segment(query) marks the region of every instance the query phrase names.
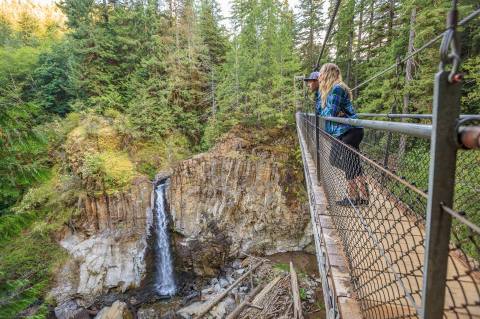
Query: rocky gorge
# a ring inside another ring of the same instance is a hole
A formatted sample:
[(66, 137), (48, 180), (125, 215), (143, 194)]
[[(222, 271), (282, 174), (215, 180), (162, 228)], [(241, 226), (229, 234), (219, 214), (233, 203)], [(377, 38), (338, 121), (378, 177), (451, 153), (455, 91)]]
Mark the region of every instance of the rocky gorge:
[[(117, 192), (102, 192), (90, 193), (79, 202), (80, 212), (59, 235), (59, 242), (68, 252), (69, 257), (59, 270), (55, 286), (50, 292), (50, 297), (56, 302), (55, 314), (56, 318), (87, 318), (93, 315), (99, 316), (101, 307), (115, 305), (114, 309), (104, 311), (124, 313), (123, 306), (113, 302), (118, 299), (125, 300), (130, 307), (139, 307), (140, 303), (152, 300), (151, 283), (155, 269), (153, 245), (155, 193), (154, 188), (160, 181), (168, 179), (169, 185), (166, 191), (166, 198), (173, 262), (180, 295), (186, 296), (193, 291), (201, 289), (202, 283), (217, 276), (226, 264), (248, 255), (262, 256), (291, 251), (308, 251), (312, 249), (312, 237), (303, 186), (302, 173), (291, 151), (293, 138), (278, 130), (263, 140), (241, 131), (236, 131), (226, 135), (213, 149), (179, 162), (168, 169), (159, 172), (153, 182), (145, 176), (133, 177), (128, 186)], [(72, 151), (68, 159), (74, 168), (80, 160), (77, 151)], [(102, 316), (98, 318), (115, 318)]]

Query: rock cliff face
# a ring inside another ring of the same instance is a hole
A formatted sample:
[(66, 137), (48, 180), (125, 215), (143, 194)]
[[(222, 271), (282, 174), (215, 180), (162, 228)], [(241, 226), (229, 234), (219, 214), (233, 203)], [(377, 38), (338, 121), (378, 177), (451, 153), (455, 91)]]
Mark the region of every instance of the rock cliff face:
[(138, 288), (145, 275), (146, 265), (145, 256), (148, 246), (147, 242), (151, 220), (151, 202), (152, 184), (147, 178), (137, 178), (129, 190), (121, 193), (94, 197), (88, 196), (83, 201), (81, 212), (66, 231), (60, 243), (69, 253), (71, 257), (59, 274), (56, 287), (51, 291), (51, 295), (57, 300), (57, 317), (69, 317), (61, 315), (64, 307), (73, 300), (80, 306), (89, 306), (98, 296), (111, 291), (123, 292), (130, 288)]
[(278, 138), (275, 147), (271, 148), (252, 143), (246, 138), (236, 137), (232, 134), (219, 143), (213, 150), (184, 161), (174, 168), (171, 178), (169, 192), (170, 211), (173, 219), (176, 266), (183, 271), (192, 271), (198, 275), (213, 275), (226, 260), (240, 256), (244, 253), (266, 255), (279, 252), (303, 250), (310, 244), (312, 239), (307, 208), (296, 191), (301, 190), (303, 183), (292, 171), (292, 166), (289, 160), (294, 146), (290, 144), (288, 139)]

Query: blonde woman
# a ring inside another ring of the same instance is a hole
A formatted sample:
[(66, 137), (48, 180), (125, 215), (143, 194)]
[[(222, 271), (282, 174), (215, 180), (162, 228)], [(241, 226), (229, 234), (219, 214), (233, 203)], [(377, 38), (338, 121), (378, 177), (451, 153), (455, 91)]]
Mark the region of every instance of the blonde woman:
[[(319, 86), (317, 95), (317, 112), (320, 116), (329, 117), (335, 117), (358, 118), (351, 102), (352, 98), (352, 94), (350, 88), (343, 82), (340, 70), (338, 66), (332, 63), (325, 63), (320, 70), (318, 78)], [(331, 164), (344, 171), (348, 184), (346, 197), (336, 203), (341, 206), (358, 205), (369, 205), (369, 197), (358, 154), (342, 144), (337, 142), (333, 142), (330, 157)], [(357, 151), (364, 136), (363, 128), (329, 121), (325, 122), (325, 131)]]

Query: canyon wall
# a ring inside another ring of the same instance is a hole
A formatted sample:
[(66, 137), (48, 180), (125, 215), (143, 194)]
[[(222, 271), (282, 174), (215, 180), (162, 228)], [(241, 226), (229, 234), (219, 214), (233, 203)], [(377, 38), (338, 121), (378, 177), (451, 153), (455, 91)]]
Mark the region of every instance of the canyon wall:
[(309, 214), (306, 204), (302, 199), (303, 182), (301, 174), (294, 174), (293, 169), (294, 164), (288, 162), (292, 152), (291, 139), (277, 138), (275, 147), (267, 147), (236, 135), (232, 134), (227, 136), (210, 152), (201, 154), (182, 162), (174, 168), (171, 177), (169, 192), (170, 211), (172, 216), (177, 267), (184, 272), (192, 271), (198, 275), (213, 275), (226, 260), (251, 254), (267, 255), (280, 252), (305, 250), (311, 243), (312, 239)]
[[(269, 255), (279, 252), (304, 250), (311, 248), (312, 237), (309, 217), (303, 185), (303, 173), (295, 154), (295, 141), (291, 134), (284, 137), (280, 131), (270, 140), (259, 142), (249, 135), (236, 132), (226, 136), (210, 151), (180, 162), (171, 169), (158, 175), (157, 179), (170, 178), (167, 199), (171, 220), (172, 240), (176, 271), (182, 278), (199, 276), (207, 277), (216, 275), (226, 261), (249, 254)], [(56, 314), (58, 318), (73, 318), (90, 306), (103, 295), (113, 292), (122, 293), (141, 286), (149, 268), (147, 255), (152, 222), (153, 194), (154, 183), (144, 176), (138, 175), (130, 181), (130, 185), (114, 192), (102, 190), (103, 182), (84, 178), (85, 196), (81, 196), (78, 204), (79, 212), (59, 235), (60, 243), (68, 252), (70, 257), (58, 273), (57, 283), (50, 294), (57, 302)], [(72, 170), (81, 176), (84, 171), (85, 159), (81, 155), (98, 146), (91, 143), (79, 143), (76, 135), (74, 143), (67, 144), (67, 158), (71, 163)]]
[(109, 195), (101, 195), (97, 197), (86, 197), (82, 205), (82, 210), (78, 217), (73, 220), (69, 228), (65, 228), (60, 244), (68, 251), (71, 257), (58, 274), (57, 284), (50, 294), (56, 301), (58, 305), (56, 310), (57, 318), (68, 318), (82, 307), (89, 307), (98, 296), (112, 291), (123, 292), (131, 288), (138, 288), (145, 276), (146, 264), (145, 255), (148, 247), (147, 243), (152, 216), (151, 209), (152, 184), (147, 178), (137, 178), (129, 190), (121, 193)]

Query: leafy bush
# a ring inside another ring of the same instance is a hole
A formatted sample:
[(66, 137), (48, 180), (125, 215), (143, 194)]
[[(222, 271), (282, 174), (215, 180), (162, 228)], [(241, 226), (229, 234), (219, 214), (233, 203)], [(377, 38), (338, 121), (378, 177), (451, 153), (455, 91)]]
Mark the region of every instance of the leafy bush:
[(82, 174), (84, 178), (90, 178), (103, 184), (106, 192), (113, 192), (127, 188), (131, 183), (136, 174), (133, 164), (125, 152), (113, 151), (103, 151), (105, 152), (92, 153), (86, 154), (82, 169)]

